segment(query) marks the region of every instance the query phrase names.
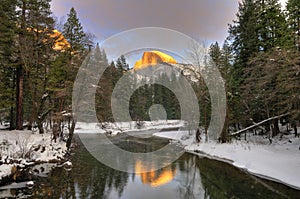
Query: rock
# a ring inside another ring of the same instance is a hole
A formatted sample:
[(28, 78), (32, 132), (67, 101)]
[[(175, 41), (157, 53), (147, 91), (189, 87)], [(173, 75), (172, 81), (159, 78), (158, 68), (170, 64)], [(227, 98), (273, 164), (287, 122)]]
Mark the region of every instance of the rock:
[(28, 181), (26, 184), (26, 185), (29, 189), (33, 188), (34, 184), (34, 182), (32, 181)]
[(151, 51), (149, 52), (144, 52), (142, 59), (141, 59), (135, 63), (134, 68), (134, 70), (137, 70), (145, 68), (150, 65), (154, 65), (164, 63), (171, 63), (176, 64), (177, 62), (174, 58), (169, 55), (166, 54), (158, 51)]
[(64, 163), (63, 166), (65, 170), (70, 171), (72, 168), (72, 162), (68, 161)]

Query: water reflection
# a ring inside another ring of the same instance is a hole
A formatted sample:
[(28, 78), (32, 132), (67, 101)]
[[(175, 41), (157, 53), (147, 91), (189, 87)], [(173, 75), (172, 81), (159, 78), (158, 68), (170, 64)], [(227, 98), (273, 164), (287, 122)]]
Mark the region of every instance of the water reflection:
[(175, 169), (171, 169), (173, 168), (170, 166), (166, 167), (156, 171), (146, 172), (144, 173), (141, 171), (145, 170), (145, 167), (141, 161), (137, 161), (135, 166), (135, 170), (138, 174), (136, 175), (140, 176), (141, 180), (143, 184), (147, 184), (151, 186), (152, 187), (157, 187), (168, 183), (172, 181), (173, 180), (176, 173)]
[[(202, 159), (190, 154), (185, 154), (179, 159), (171, 165), (159, 170), (146, 173), (142, 173), (144, 167), (148, 167), (152, 165), (146, 165), (141, 161), (137, 160), (132, 169), (141, 174), (128, 173), (114, 170), (100, 163), (96, 160), (82, 146), (77, 149), (72, 161), (74, 168), (70, 171), (66, 171), (62, 167), (54, 169), (47, 178), (31, 176), (35, 182), (35, 186), (32, 190), (24, 189), (4, 190), (0, 191), (0, 196), (5, 193), (7, 198), (19, 198), (26, 195), (30, 198), (63, 198), (61, 199), (75, 198), (124, 199), (147, 199), (160, 198), (167, 199), (186, 198), (190, 199), (197, 198), (213, 199), (234, 198), (265, 198), (299, 198), (300, 192), (279, 184), (255, 178), (227, 164), (207, 159)], [(156, 142), (154, 138), (154, 143), (152, 146), (150, 140), (146, 143), (152, 147), (141, 147), (142, 151), (146, 148), (153, 149), (167, 143), (162, 141)], [(136, 146), (129, 141), (131, 150), (140, 145), (141, 142)], [(120, 141), (121, 145), (125, 145), (125, 142)]]

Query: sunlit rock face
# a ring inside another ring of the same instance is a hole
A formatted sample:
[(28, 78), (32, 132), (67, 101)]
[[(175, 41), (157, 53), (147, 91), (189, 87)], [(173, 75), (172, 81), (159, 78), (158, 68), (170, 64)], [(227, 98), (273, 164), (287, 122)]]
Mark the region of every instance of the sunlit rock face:
[(61, 33), (57, 30), (53, 30), (53, 31), (50, 35), (50, 37), (54, 39), (55, 40), (54, 43), (53, 49), (55, 50), (62, 51), (70, 48), (70, 44), (69, 43), (62, 34), (63, 33)]
[[(53, 44), (52, 48), (57, 51), (64, 51), (70, 48), (71, 47), (69, 42), (67, 40), (63, 35), (62, 33), (61, 33), (57, 30), (51, 30), (53, 31), (48, 31), (48, 33), (47, 33), (50, 38), (53, 39)], [(32, 31), (40, 33), (43, 33), (49, 29), (41, 30), (39, 30), (31, 28), (27, 28), (27, 31), (31, 32)], [(48, 39), (44, 39), (43, 42), (47, 43), (48, 41)]]
[(134, 70), (137, 70), (145, 68), (152, 65), (156, 65), (162, 63), (171, 63), (176, 64), (177, 62), (174, 58), (169, 55), (166, 54), (159, 51), (151, 51), (149, 52), (144, 52), (142, 59), (141, 59), (135, 63), (134, 68)]

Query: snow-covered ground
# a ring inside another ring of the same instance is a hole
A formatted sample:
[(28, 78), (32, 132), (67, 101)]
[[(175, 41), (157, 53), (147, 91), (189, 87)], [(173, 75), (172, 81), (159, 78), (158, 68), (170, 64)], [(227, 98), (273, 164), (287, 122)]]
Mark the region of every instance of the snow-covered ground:
[(75, 133), (108, 133), (108, 131), (111, 135), (115, 135), (119, 133), (137, 131), (142, 131), (155, 130), (162, 129), (175, 128), (179, 128), (184, 126), (184, 122), (179, 120), (160, 120), (156, 121), (146, 121), (142, 122), (142, 124), (140, 128), (138, 128), (136, 121), (130, 122), (106, 123), (102, 123), (102, 129), (100, 124), (98, 123), (83, 123), (79, 122), (76, 124)]
[(281, 140), (279, 136), (274, 138), (271, 145), (268, 140), (262, 136), (255, 136), (253, 135), (247, 138), (248, 141), (232, 141), (232, 143), (222, 144), (211, 141), (203, 143), (204, 137), (199, 144), (195, 143), (194, 136), (188, 136), (188, 133), (183, 131), (179, 132), (175, 130), (170, 132), (160, 132), (153, 135), (166, 138), (179, 140), (184, 145), (186, 150), (192, 153), (227, 162), (235, 166), (245, 170), (257, 176), (280, 182), (295, 188), (300, 189), (300, 138), (295, 138), (293, 134), (283, 136)]
[(10, 175), (13, 167), (22, 167), (33, 164), (37, 162), (48, 162), (53, 161), (62, 160), (67, 150), (65, 142), (60, 141), (57, 138), (57, 142), (51, 141), (51, 133), (40, 134), (25, 130), (23, 131), (5, 131), (1, 130), (0, 133), (0, 180), (4, 177)]

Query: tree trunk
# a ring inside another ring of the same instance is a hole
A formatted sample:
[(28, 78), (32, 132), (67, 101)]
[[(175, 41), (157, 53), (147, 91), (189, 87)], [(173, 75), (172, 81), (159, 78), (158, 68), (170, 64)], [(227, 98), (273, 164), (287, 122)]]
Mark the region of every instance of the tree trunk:
[(273, 120), (272, 135), (272, 137), (277, 136), (280, 132), (278, 122), (278, 118), (277, 118)]
[(205, 143), (209, 142), (208, 141), (208, 132), (207, 117), (207, 105), (204, 99), (205, 106), (204, 111), (204, 120), (205, 132), (204, 130), (205, 138)]
[[(20, 52), (19, 59), (21, 60), (20, 65), (17, 66), (16, 71), (16, 130), (23, 130), (23, 96), (24, 72), (23, 67), (24, 61), (22, 58), (22, 52)], [(24, 1), (22, 1), (21, 16), (21, 30), (23, 31), (27, 28), (26, 25), (26, 2)], [(19, 33), (19, 44), (21, 47), (25, 45), (26, 45), (23, 32), (20, 35)]]
[(32, 130), (33, 122), (34, 122), (35, 112), (36, 111), (32, 110), (31, 113), (27, 128), (28, 130)]
[(70, 127), (69, 128), (69, 135), (66, 145), (67, 149), (69, 150), (71, 145), (74, 132), (76, 123), (72, 117), (71, 121), (72, 119), (72, 123)]
[(10, 125), (9, 130), (11, 130), (15, 129), (14, 120), (14, 108), (15, 107), (11, 106), (10, 111)]
[(221, 141), (222, 143), (226, 143), (228, 140), (229, 124), (229, 110), (227, 105), (226, 108), (226, 114), (224, 126), (221, 134)]
[(39, 130), (39, 134), (44, 134), (43, 122), (41, 120), (37, 120), (37, 126)]
[(16, 88), (17, 86), (16, 93), (16, 130), (23, 130), (23, 112), (22, 108), (23, 102), (23, 91), (24, 75), (22, 66), (18, 66), (17, 71), (17, 80), (16, 78), (17, 83)]
[(295, 137), (299, 136), (298, 135), (297, 129), (297, 125), (295, 124), (293, 125)]

